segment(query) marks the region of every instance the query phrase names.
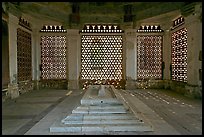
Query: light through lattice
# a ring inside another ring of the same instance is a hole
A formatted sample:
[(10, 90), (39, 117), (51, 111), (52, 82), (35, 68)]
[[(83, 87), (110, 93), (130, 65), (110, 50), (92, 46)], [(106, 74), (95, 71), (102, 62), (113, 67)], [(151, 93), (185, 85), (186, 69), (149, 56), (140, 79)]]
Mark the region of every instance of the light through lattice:
[(188, 29), (184, 28), (172, 33), (172, 80), (174, 80), (178, 81), (187, 82), (187, 30)]
[(81, 77), (82, 79), (101, 80), (121, 80), (122, 78), (122, 36), (120, 35), (83, 35), (82, 38), (82, 47), (81, 58), (82, 56), (81, 62), (82, 60)]
[(66, 48), (67, 50), (66, 43), (66, 36), (41, 36), (41, 53), (42, 75), (42, 79), (66, 79)]
[(161, 79), (162, 77), (162, 36), (150, 35), (142, 35), (137, 37), (137, 75), (138, 79)]
[(31, 34), (27, 32), (22, 30), (23, 29), (18, 28), (17, 31), (17, 65), (18, 77), (18, 81), (32, 80), (30, 79), (32, 78), (31, 71), (32, 71), (31, 64), (32, 63), (31, 56)]

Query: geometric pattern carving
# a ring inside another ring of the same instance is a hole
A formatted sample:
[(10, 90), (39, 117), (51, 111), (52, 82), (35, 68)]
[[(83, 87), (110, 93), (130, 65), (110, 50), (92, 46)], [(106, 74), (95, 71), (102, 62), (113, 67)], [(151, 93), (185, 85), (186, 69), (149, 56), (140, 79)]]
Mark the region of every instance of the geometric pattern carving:
[(17, 75), (18, 73), (17, 77), (18, 81), (32, 80), (31, 67), (32, 67), (31, 62), (32, 64), (31, 55), (31, 34), (27, 32), (22, 30), (23, 29), (18, 28), (17, 31)]
[(172, 80), (178, 81), (187, 82), (187, 30), (188, 29), (184, 28), (172, 33)]
[(79, 32), (82, 33), (123, 33), (124, 31), (120, 29), (120, 26), (116, 24), (115, 25), (107, 24), (87, 24), (83, 26), (85, 27)]
[(141, 35), (137, 37), (137, 78), (140, 79), (162, 79), (162, 36), (156, 35)]
[(40, 32), (46, 32), (51, 33), (49, 32), (54, 33), (66, 33), (67, 32), (64, 28), (63, 30), (63, 26), (53, 25), (44, 25), (42, 29), (41, 28)]
[(43, 89), (67, 89), (67, 86), (68, 80), (64, 79), (42, 79), (44, 80), (40, 80), (40, 88)]
[(141, 26), (140, 27), (137, 31), (139, 33), (160, 33), (164, 31), (161, 29), (160, 24), (159, 26), (155, 25), (144, 25), (146, 26), (143, 25)]
[(41, 73), (42, 79), (66, 79), (67, 77), (67, 71), (66, 57), (66, 53), (67, 49), (66, 44), (66, 36), (41, 36)]
[(33, 85), (32, 81), (25, 81), (27, 82), (23, 81), (22, 82), (18, 82), (18, 90), (20, 94), (22, 94), (26, 92), (31, 91), (33, 89)]
[(32, 31), (30, 25), (30, 23), (21, 17), (20, 17), (19, 21), (19, 25), (31, 31)]
[(81, 44), (82, 42), (81, 51), (81, 79), (84, 80), (98, 80), (100, 81), (104, 80), (109, 81), (113, 80), (117, 81), (121, 81), (123, 77), (122, 76), (122, 44), (123, 44), (121, 35), (82, 35)]
[(173, 21), (173, 27), (172, 25), (171, 30), (173, 30), (178, 27), (184, 24), (185, 22), (184, 17), (181, 16), (179, 17)]
[(82, 79), (97, 79), (101, 80), (106, 79), (122, 79), (122, 36), (82, 36)]

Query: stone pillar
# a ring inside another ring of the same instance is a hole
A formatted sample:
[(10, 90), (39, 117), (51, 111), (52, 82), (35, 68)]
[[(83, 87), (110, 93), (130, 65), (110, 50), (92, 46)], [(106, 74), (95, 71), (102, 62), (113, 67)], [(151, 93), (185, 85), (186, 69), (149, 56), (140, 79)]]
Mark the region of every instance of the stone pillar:
[(18, 97), (19, 95), (17, 80), (17, 34), (18, 22), (18, 18), (15, 16), (9, 13), (8, 29), (9, 31), (9, 66), (10, 70), (9, 68), (10, 76), (10, 82), (8, 86), (8, 93), (9, 95), (12, 99)]
[(136, 30), (134, 29), (126, 29), (125, 32), (125, 36), (124, 45), (122, 45), (126, 48), (124, 48), (126, 52), (125, 55), (126, 53), (126, 58), (123, 59), (127, 62), (126, 63), (125, 69), (126, 71), (126, 89), (133, 89), (135, 88), (134, 84), (135, 86), (135, 81), (137, 78), (137, 54), (136, 50), (137, 46), (136, 39)]
[(39, 89), (39, 86), (40, 74), (41, 76), (40, 71), (40, 66), (39, 68), (41, 55), (40, 46), (40, 36), (39, 32), (40, 28), (34, 27), (32, 29), (33, 34), (32, 37), (32, 79), (34, 83), (34, 89), (38, 89), (37, 90)]
[(169, 28), (170, 30), (170, 25), (167, 30), (164, 30), (163, 41), (163, 48), (162, 46), (163, 50), (162, 48), (163, 54), (162, 52), (163, 56), (162, 56), (164, 64), (163, 77), (164, 80), (170, 80), (171, 78), (170, 70), (171, 58), (171, 34)]
[(199, 60), (199, 52), (202, 51), (202, 23), (200, 17), (201, 15), (202, 17), (202, 5), (199, 4), (195, 6), (195, 12), (185, 18), (185, 26), (187, 29), (187, 43), (188, 41), (187, 50), (187, 84), (189, 84), (185, 87), (188, 89), (189, 93), (194, 95), (197, 96), (203, 96), (201, 95), (202, 90), (201, 81), (199, 78), (199, 69), (203, 68), (202, 67), (202, 61)]
[(170, 70), (171, 60), (171, 33), (170, 29), (171, 27), (171, 23), (168, 23), (172, 21), (169, 18), (163, 25), (163, 31), (164, 29), (163, 38), (162, 54), (162, 60), (164, 64), (163, 65), (164, 69), (163, 67), (163, 85), (165, 89), (169, 89), (170, 88), (171, 74)]
[(197, 14), (195, 13), (194, 15), (192, 14), (189, 16), (185, 18), (185, 26), (187, 29), (187, 43), (188, 41), (187, 50), (188, 54), (187, 55), (187, 78), (188, 84), (193, 85), (198, 85), (199, 81), (199, 70), (197, 69), (201, 68), (201, 63), (199, 60), (199, 51), (203, 50), (202, 49), (202, 23), (199, 19), (199, 15), (197, 12)]
[(67, 30), (67, 39), (68, 45), (67, 43), (68, 49), (68, 89), (79, 89), (79, 80), (81, 68), (81, 38), (79, 34), (79, 30), (75, 29), (71, 29)]

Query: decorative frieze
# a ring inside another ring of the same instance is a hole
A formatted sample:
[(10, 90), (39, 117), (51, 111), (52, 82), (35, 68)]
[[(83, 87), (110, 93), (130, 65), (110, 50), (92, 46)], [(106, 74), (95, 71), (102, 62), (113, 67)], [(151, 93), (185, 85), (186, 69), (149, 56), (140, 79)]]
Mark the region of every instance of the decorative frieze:
[(120, 26), (116, 24), (117, 25), (109, 24), (87, 24), (83, 26), (85, 27), (79, 32), (82, 33), (123, 33), (124, 31), (120, 29)]
[(159, 33), (163, 32), (163, 31), (160, 26), (161, 25), (156, 26), (158, 25), (144, 25), (140, 26), (140, 28), (136, 31), (139, 33)]
[(32, 31), (31, 27), (29, 22), (21, 17), (20, 17), (19, 21), (19, 25), (31, 31)]
[(177, 28), (185, 23), (184, 17), (180, 16), (180, 17), (174, 20), (173, 19), (173, 24), (171, 30), (175, 30), (173, 29)]
[(65, 33), (68, 31), (64, 29), (63, 26), (59, 25), (60, 26), (56, 25), (44, 25), (42, 29), (41, 28), (40, 32), (46, 32), (59, 33)]

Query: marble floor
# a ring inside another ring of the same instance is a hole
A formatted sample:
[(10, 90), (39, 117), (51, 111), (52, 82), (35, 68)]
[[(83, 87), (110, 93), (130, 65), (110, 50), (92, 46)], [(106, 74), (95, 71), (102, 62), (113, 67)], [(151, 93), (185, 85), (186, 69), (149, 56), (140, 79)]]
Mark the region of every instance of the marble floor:
[(126, 90), (119, 90), (119, 91), (125, 100), (132, 109), (139, 115), (144, 116), (145, 120), (151, 124), (154, 129), (154, 132), (114, 132), (102, 133), (98, 132), (76, 133), (53, 133), (49, 132), (49, 128), (54, 122), (62, 120), (80, 105), (80, 101), (84, 94), (86, 90), (51, 90), (48, 89), (44, 90), (36, 90), (23, 94), (19, 97), (15, 99), (2, 102), (2, 134), (5, 135), (64, 135), (71, 134), (75, 135), (82, 134), (91, 134), (95, 135), (99, 134), (112, 134), (116, 135), (125, 134), (130, 134), (137, 135), (137, 134), (148, 135), (202, 135), (202, 100), (188, 98), (175, 92), (170, 90), (156, 89), (148, 89)]

